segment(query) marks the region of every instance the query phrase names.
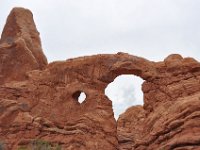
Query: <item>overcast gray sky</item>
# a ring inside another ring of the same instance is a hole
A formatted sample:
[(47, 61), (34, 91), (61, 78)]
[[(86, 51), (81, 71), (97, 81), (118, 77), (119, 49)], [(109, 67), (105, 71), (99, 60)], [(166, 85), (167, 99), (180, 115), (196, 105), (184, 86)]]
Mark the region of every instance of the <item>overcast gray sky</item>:
[[(7, 16), (12, 8), (18, 6), (28, 8), (33, 12), (35, 21), (39, 32), (40, 30), (44, 51), (50, 63), (55, 60), (64, 60), (73, 57), (103, 53), (117, 53), (118, 51), (127, 52), (131, 54), (141, 56), (154, 61), (160, 61), (170, 54), (174, 53), (178, 53), (184, 56), (189, 56), (200, 60), (200, 56), (199, 52), (200, 48), (200, 16), (200, 0), (8, 0), (0, 0), (0, 30), (2, 30)], [(117, 114), (121, 113), (122, 106), (120, 106), (122, 100), (124, 103), (123, 110), (132, 103), (123, 95), (130, 93), (126, 91), (134, 91), (135, 94), (133, 104), (140, 102), (142, 105), (142, 94), (137, 94), (139, 93), (142, 80), (128, 77), (128, 79), (124, 77), (115, 82), (121, 85), (121, 87), (116, 85), (112, 87), (117, 87), (107, 93), (113, 101)], [(118, 94), (118, 98), (114, 98), (117, 94)], [(124, 88), (129, 86), (128, 90)], [(133, 82), (129, 82), (131, 78)], [(121, 96), (119, 94), (122, 89)], [(120, 98), (120, 100), (115, 100)]]

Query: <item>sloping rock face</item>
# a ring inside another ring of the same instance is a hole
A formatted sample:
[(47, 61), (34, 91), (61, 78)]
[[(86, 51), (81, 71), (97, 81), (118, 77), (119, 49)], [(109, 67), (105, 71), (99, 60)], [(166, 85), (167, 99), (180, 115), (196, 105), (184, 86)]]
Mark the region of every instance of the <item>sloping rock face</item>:
[[(33, 21), (32, 13), (28, 10), (21, 8), (14, 8), (9, 16), (0, 41), (0, 61), (1, 59), (0, 71), (0, 143), (3, 143), (4, 149), (15, 150), (23, 146), (29, 145), (36, 139), (41, 139), (49, 142), (52, 144), (59, 144), (63, 149), (70, 150), (107, 150), (128, 149), (147, 150), (196, 149), (200, 149), (200, 63), (191, 58), (183, 58), (179, 55), (170, 55), (162, 62), (154, 62), (138, 57), (123, 53), (81, 57), (64, 61), (60, 61), (47, 64), (47, 60), (42, 51), (39, 35), (37, 30)], [(144, 94), (144, 106), (135, 106), (131, 107), (115, 121), (112, 107), (112, 103), (104, 93), (106, 87), (110, 83), (118, 76), (123, 74), (131, 74), (136, 75), (145, 80), (142, 86)], [(81, 92), (86, 93), (86, 100), (80, 104), (77, 99)]]

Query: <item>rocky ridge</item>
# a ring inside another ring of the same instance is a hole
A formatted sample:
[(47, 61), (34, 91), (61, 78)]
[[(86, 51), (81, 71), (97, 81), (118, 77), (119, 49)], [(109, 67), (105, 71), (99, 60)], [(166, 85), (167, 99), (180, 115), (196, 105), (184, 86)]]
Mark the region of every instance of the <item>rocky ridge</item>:
[[(184, 58), (177, 54), (170, 55), (163, 61), (159, 62), (155, 62), (139, 57), (124, 53), (97, 55), (81, 57), (64, 61), (57, 61), (48, 64), (42, 49), (39, 34), (34, 23), (32, 14), (29, 10), (22, 8), (14, 8), (9, 15), (0, 40), (0, 132), (0, 140), (3, 144), (4, 149), (14, 150), (30, 144), (34, 139), (41, 139), (49, 142), (53, 144), (59, 144), (63, 149), (70, 150), (133, 150), (169, 150), (174, 149), (179, 150), (200, 149), (200, 63), (192, 58)], [(123, 74), (132, 74), (140, 77), (146, 81), (142, 85), (142, 90), (144, 94), (144, 106), (131, 106), (123, 115), (122, 113), (116, 123), (112, 108), (112, 101), (108, 99), (104, 92), (106, 87), (110, 83), (118, 76)], [(86, 100), (80, 104), (77, 99), (81, 92), (86, 93)]]

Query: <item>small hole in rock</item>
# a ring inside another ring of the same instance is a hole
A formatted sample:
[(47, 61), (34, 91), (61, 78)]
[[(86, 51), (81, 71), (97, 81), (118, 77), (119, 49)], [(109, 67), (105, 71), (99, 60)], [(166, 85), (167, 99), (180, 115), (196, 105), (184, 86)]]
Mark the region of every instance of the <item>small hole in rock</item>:
[(81, 92), (78, 98), (78, 102), (81, 103), (84, 101), (85, 101), (86, 97), (86, 94), (83, 92)]
[(83, 104), (83, 100), (84, 102), (86, 98), (86, 94), (85, 93), (81, 91), (78, 91), (76, 92), (71, 96), (81, 104), (82, 102)]

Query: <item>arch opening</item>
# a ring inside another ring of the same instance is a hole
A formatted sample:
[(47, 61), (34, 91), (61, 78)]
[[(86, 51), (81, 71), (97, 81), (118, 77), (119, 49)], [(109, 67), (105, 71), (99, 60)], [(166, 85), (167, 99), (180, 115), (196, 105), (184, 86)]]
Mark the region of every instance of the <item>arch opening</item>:
[(85, 92), (80, 91), (77, 91), (71, 96), (76, 100), (81, 104), (82, 103), (86, 100), (86, 96), (87, 97)]
[(114, 81), (109, 84), (108, 85), (105, 90), (105, 93), (112, 102), (114, 114), (115, 119), (117, 120), (120, 114), (124, 113), (129, 107), (137, 105), (143, 105), (143, 93), (141, 89), (141, 86), (144, 81), (143, 79), (134, 75), (121, 75), (117, 77), (116, 77)]

